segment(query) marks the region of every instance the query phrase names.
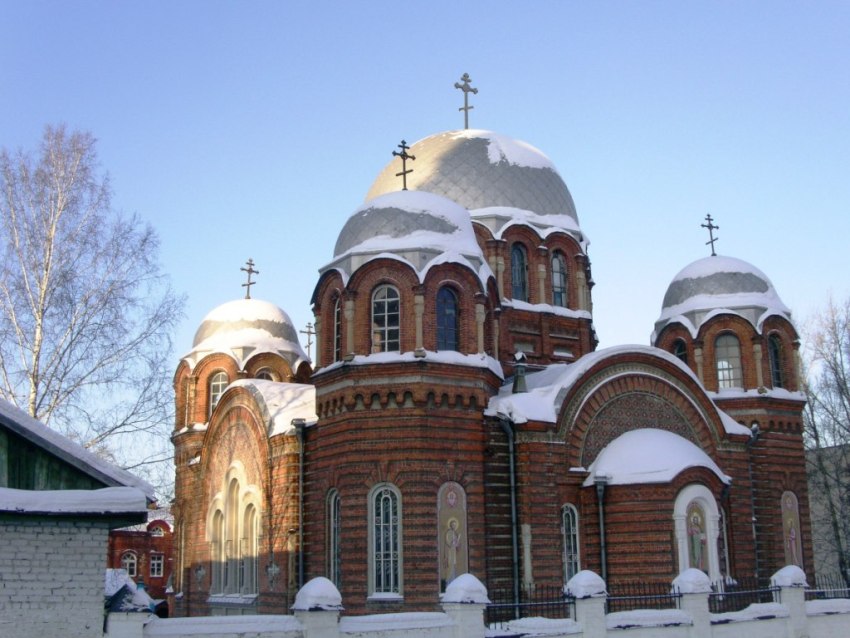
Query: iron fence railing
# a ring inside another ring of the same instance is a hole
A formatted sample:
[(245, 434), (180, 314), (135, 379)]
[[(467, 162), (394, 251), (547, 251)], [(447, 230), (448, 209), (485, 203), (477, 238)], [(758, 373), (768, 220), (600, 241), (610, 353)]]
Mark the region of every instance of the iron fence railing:
[(850, 578), (846, 578), (839, 574), (826, 574), (816, 576), (814, 587), (811, 587), (806, 590), (806, 600), (817, 600), (822, 599), (845, 598), (850, 599)]
[(726, 579), (712, 583), (712, 592), (709, 596), (709, 613), (725, 613), (743, 610), (751, 604), (777, 602), (779, 601), (779, 588), (772, 586), (770, 582), (753, 578), (741, 578), (737, 579)]
[(637, 581), (621, 581), (608, 584), (607, 613), (611, 613), (639, 609), (676, 609), (680, 607), (681, 593), (667, 582)]
[(562, 588), (554, 586), (540, 586), (533, 589), (520, 591), (519, 602), (515, 601), (513, 589), (493, 589), (488, 592), (491, 603), (487, 605), (485, 612), (485, 623), (492, 628), (516, 619), (528, 617), (541, 617), (553, 619), (575, 619), (574, 598), (564, 594)]

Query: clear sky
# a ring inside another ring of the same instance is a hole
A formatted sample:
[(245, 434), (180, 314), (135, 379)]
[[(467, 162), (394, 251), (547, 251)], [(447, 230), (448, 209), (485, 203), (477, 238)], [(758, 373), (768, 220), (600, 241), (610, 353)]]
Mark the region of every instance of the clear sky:
[(583, 231), (589, 236), (594, 279), (594, 319), (602, 346), (647, 342), (668, 283), (684, 265), (709, 254), (702, 218), (709, 212), (720, 226), (718, 252), (748, 260), (767, 274), (801, 325), (828, 297), (850, 294), (850, 2), (553, 2), (382, 2), (293, 2), (0, 0), (0, 146), (36, 148), (45, 124), (66, 123), (70, 128), (89, 130), (99, 139), (100, 160), (111, 175), (115, 206), (151, 221), (160, 234), (162, 267), (188, 298), (187, 315), (174, 342), (178, 355), (188, 350), (199, 320), (213, 307), (243, 295), (241, 267), (250, 256), (260, 273), (253, 295), (284, 307), (300, 330), (312, 319), (310, 300), (319, 267), (330, 261), (338, 233), (402, 138), (410, 142), (440, 131), (462, 127), (462, 94), (452, 86), (467, 71), (480, 93), (472, 98), (471, 125), (528, 141), (551, 157), (574, 197)]

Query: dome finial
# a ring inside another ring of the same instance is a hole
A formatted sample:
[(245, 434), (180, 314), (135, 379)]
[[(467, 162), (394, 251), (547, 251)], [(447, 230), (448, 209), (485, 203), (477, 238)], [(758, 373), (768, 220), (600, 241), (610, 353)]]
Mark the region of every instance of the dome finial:
[(719, 226), (714, 225), (711, 215), (707, 213), (706, 218), (707, 224), (701, 224), (701, 227), (708, 229), (710, 237), (710, 240), (705, 245), (711, 245), (711, 256), (717, 256), (714, 247), (714, 243), (719, 239), (713, 236), (713, 230), (719, 229)]
[(408, 147), (404, 138), (398, 146), (398, 147), (402, 149), (401, 152), (393, 151), (392, 154), (401, 158), (402, 162), (402, 172), (396, 173), (396, 177), (401, 176), (403, 181), (403, 190), (407, 190), (406, 178), (409, 173), (413, 172), (413, 169), (406, 169), (406, 162), (408, 159), (415, 161), (416, 157), (407, 153)]
[(468, 73), (464, 73), (461, 78), (462, 84), (458, 82), (454, 83), (454, 88), (463, 90), (464, 96), (464, 106), (457, 109), (464, 112), (464, 128), (469, 129), (468, 118), (468, 112), (475, 106), (470, 106), (468, 102), (468, 96), (470, 92), (474, 94), (478, 94), (478, 89), (470, 86), (471, 79)]
[(251, 277), (254, 274), (260, 274), (259, 271), (254, 270), (254, 263), (251, 257), (246, 261), (247, 268), (243, 267), (240, 270), (247, 273), (247, 283), (243, 283), (241, 287), (246, 287), (246, 292), (245, 299), (250, 299), (250, 287), (257, 282), (252, 282)]

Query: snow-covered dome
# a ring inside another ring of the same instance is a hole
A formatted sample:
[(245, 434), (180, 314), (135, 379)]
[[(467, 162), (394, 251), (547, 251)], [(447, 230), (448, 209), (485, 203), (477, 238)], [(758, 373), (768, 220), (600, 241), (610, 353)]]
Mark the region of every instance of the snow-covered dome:
[(732, 481), (705, 452), (689, 441), (679, 435), (663, 430), (652, 428), (644, 428), (629, 431), (613, 440), (602, 450), (588, 469), (589, 474), (584, 483), (584, 487), (593, 485), (597, 476), (606, 476), (608, 485), (620, 485), (669, 482), (684, 470), (695, 467), (703, 467), (709, 469), (725, 483)]
[(772, 315), (781, 315), (790, 321), (791, 313), (781, 300), (769, 278), (760, 270), (747, 262), (736, 258), (723, 256), (709, 256), (689, 264), (676, 275), (668, 287), (663, 300), (661, 314), (655, 325), (654, 339), (668, 323), (678, 321), (689, 327), (694, 337), (703, 323), (718, 313), (729, 312), (742, 316), (759, 329), (763, 320)]
[(254, 299), (240, 299), (220, 305), (205, 316), (196, 332), (191, 352), (183, 357), (193, 367), (204, 356), (214, 353), (224, 353), (234, 357), (241, 367), (249, 357), (262, 352), (276, 353), (285, 358), (294, 371), (301, 362), (308, 360), (299, 342), (296, 329), (287, 313), (270, 302)]
[[(420, 140), (410, 147), (409, 153), (416, 158), (406, 166), (414, 171), (407, 176), (407, 187), (412, 190), (426, 191), (447, 197), (469, 210), (473, 217), (490, 228), (496, 236), (509, 223), (526, 223), (543, 234), (557, 230), (567, 231), (583, 242), (573, 199), (564, 182), (547, 156), (527, 143), (488, 131), (478, 130), (459, 130), (440, 133)], [(396, 175), (401, 167), (397, 159), (390, 162), (378, 176), (367, 195), (367, 201), (381, 194), (401, 190), (401, 180)]]
[(379, 257), (392, 257), (410, 264), (423, 280), (428, 268), (436, 264), (448, 262), (461, 263), (471, 268), (484, 284), (492, 274), (476, 239), (468, 211), (453, 201), (427, 192), (397, 191), (379, 196), (365, 203), (354, 212), (344, 225), (336, 242), (333, 262), (321, 270), (337, 269), (347, 277), (366, 262)]

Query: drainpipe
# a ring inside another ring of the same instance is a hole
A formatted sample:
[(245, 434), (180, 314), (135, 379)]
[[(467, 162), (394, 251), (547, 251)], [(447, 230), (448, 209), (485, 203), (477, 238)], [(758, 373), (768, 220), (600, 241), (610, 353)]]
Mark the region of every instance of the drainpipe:
[(304, 444), (305, 434), (305, 419), (301, 418), (296, 418), (291, 421), (292, 425), (294, 426), (299, 444), (299, 483), (298, 506), (298, 553), (297, 557), (298, 561), (298, 587), (300, 591), (304, 584), (304, 548), (303, 550), (304, 526), (303, 516), (304, 508), (304, 462), (305, 448)]
[(508, 419), (500, 417), (499, 422), (508, 439), (509, 457), (509, 477), (510, 483), (511, 517), (512, 559), (512, 567), (513, 589), (514, 604), (518, 613), (520, 601), (519, 582), (519, 558), (517, 528), (518, 523), (516, 489), (515, 448), (515, 439), (513, 427), (513, 423)]
[(607, 554), (606, 535), (604, 513), (604, 500), (605, 490), (608, 483), (608, 476), (604, 475), (596, 475), (594, 482), (596, 487), (598, 508), (598, 514), (600, 534), (600, 550), (601, 572), (602, 579), (607, 583), (608, 578), (607, 569)]
[(757, 519), (756, 514), (756, 508), (755, 487), (753, 479), (752, 456), (753, 448), (759, 438), (759, 427), (757, 422), (753, 422), (751, 429), (751, 436), (746, 445), (748, 452), (748, 470), (750, 485), (751, 515), (752, 532), (755, 562), (755, 576), (757, 580), (760, 575), (760, 566), (758, 540), (756, 528)]

